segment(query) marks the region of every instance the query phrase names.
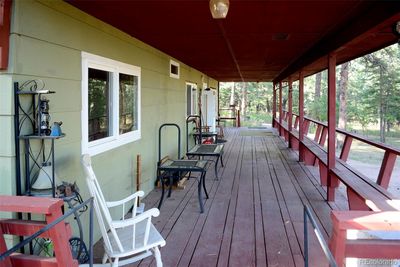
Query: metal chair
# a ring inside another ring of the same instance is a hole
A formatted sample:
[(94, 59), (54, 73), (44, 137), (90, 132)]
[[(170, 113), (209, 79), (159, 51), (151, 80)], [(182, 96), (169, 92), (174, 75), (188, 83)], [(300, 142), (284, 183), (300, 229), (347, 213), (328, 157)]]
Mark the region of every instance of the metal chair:
[[(86, 176), (87, 184), (91, 195), (94, 199), (94, 206), (104, 243), (105, 253), (103, 259), (103, 265), (108, 259), (113, 267), (118, 266), (122, 266), (142, 259), (149, 256), (154, 255), (158, 267), (162, 267), (162, 262), (159, 248), (166, 244), (165, 240), (151, 222), (152, 216), (157, 217), (160, 212), (156, 207), (137, 215), (137, 209), (138, 197), (144, 197), (144, 191), (139, 191), (124, 199), (117, 201), (107, 202), (104, 197), (91, 165), (91, 157), (86, 154), (82, 156), (82, 162)], [(120, 219), (114, 220), (111, 216), (109, 209), (113, 207), (122, 206), (122, 218), (124, 218), (126, 207), (126, 203), (129, 203), (133, 201), (132, 217), (127, 219)], [(128, 257), (126, 259), (119, 261), (124, 257)]]

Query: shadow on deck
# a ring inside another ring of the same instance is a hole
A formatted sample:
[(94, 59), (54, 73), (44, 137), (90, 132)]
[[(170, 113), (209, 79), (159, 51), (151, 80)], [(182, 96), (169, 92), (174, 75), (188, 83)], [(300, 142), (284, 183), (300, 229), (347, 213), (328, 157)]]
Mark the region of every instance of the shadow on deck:
[[(277, 267), (304, 266), (303, 253), (303, 205), (308, 204), (316, 215), (316, 219), (327, 240), (331, 230), (330, 210), (339, 208), (334, 204), (324, 201), (325, 191), (317, 181), (318, 171), (312, 167), (307, 167), (298, 162), (298, 157), (273, 130), (239, 128), (230, 128), (225, 131), (226, 139), (224, 157), (225, 168), (219, 167), (220, 180), (216, 181), (212, 169), (207, 173), (206, 184), (210, 197), (205, 203), (205, 212), (200, 215), (197, 197), (197, 181), (190, 178), (184, 190), (174, 190), (170, 198), (164, 200), (160, 216), (154, 219), (153, 223), (167, 241), (167, 245), (161, 249), (164, 266), (272, 266)], [(310, 266), (327, 266), (327, 262), (315, 237), (310, 238)], [(161, 194), (159, 189), (155, 189), (143, 200), (146, 204), (146, 209), (157, 205)], [(149, 258), (134, 266), (155, 266), (154, 258)], [(344, 205), (341, 209), (347, 209)]]

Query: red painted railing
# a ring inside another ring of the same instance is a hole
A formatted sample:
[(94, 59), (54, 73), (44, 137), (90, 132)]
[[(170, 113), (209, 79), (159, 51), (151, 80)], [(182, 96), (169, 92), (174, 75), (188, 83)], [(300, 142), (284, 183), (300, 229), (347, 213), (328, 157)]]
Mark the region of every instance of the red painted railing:
[[(400, 149), (394, 147), (380, 142), (370, 140), (363, 136), (358, 134), (346, 131), (342, 129), (336, 128), (336, 132), (344, 135), (345, 137), (344, 141), (339, 158), (344, 161), (347, 161), (350, 152), (351, 146), (353, 139), (357, 140), (380, 149), (384, 151), (384, 156), (381, 164), (380, 171), (376, 183), (383, 187), (387, 189), (389, 184), (394, 167), (397, 156), (400, 156)], [(324, 123), (305, 116), (303, 124), (304, 134), (306, 137), (308, 133), (311, 122), (316, 126), (316, 131), (314, 137), (314, 141), (318, 143), (319, 145), (324, 146), (327, 137), (328, 129), (328, 125)], [(294, 118), (293, 123), (294, 121), (293, 128), (299, 130), (299, 118), (298, 114), (291, 114)], [(283, 120), (287, 122), (289, 121), (288, 118), (289, 114), (287, 111), (283, 111)]]
[(0, 70), (4, 70), (7, 69), (8, 65), (9, 50), (10, 28), (10, 24), (11, 18), (10, 20), (11, 12), (11, 0), (0, 0)]

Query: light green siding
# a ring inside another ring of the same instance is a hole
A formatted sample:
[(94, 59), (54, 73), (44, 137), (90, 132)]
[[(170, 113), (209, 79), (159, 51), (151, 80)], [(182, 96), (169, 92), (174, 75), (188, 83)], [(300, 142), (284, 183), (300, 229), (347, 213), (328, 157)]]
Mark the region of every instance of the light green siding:
[[(170, 122), (179, 123), (182, 131), (182, 151), (184, 151), (185, 131), (186, 94), (185, 81), (195, 82), (201, 87), (203, 81), (209, 81), (209, 86), (217, 87), (217, 82), (185, 64), (180, 63), (181, 71), (179, 80), (169, 77), (169, 56), (86, 14), (62, 1), (28, 0), (15, 0), (13, 3), (10, 65), (7, 72), (0, 73), (0, 116), (1, 144), (0, 157), (0, 172), (7, 181), (7, 188), (14, 187), (15, 172), (13, 146), (12, 115), (13, 110), (12, 99), (12, 81), (24, 82), (31, 79), (42, 79), (48, 88), (57, 92), (48, 96), (52, 121), (63, 121), (62, 130), (66, 133), (66, 137), (56, 142), (56, 171), (62, 181), (77, 181), (84, 199), (88, 197), (84, 175), (80, 165), (81, 149), (81, 111), (82, 107), (81, 92), (82, 69), (81, 64), (81, 52), (83, 51), (141, 67), (142, 78), (141, 101), (142, 127), (140, 140), (111, 150), (93, 157), (93, 165), (105, 195), (110, 200), (119, 199), (135, 191), (136, 154), (142, 154), (142, 188), (146, 193), (153, 189), (158, 155), (158, 127), (163, 123)], [(176, 134), (170, 129), (164, 139), (163, 154), (176, 153)], [(11, 189), (5, 193), (15, 193)], [(174, 140), (167, 143), (168, 137)], [(96, 229), (96, 238), (100, 234)]]
[(4, 71), (0, 73), (0, 143), (0, 194), (11, 195), (16, 194), (15, 179), (15, 155), (13, 123), (13, 114), (14, 108), (13, 101), (12, 76), (8, 72)]

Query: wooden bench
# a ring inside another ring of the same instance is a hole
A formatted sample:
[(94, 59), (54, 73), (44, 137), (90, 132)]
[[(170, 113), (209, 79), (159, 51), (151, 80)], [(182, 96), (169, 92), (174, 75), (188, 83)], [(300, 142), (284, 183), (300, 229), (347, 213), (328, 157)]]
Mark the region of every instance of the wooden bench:
[[(302, 142), (307, 151), (317, 158), (320, 172), (321, 185), (330, 187), (330, 190), (334, 193), (335, 188), (339, 186), (339, 181), (343, 182), (346, 186), (349, 209), (352, 210), (364, 210), (381, 211), (400, 210), (389, 203), (395, 203), (392, 201), (396, 198), (384, 188), (372, 181), (343, 161), (337, 158), (336, 161), (335, 168), (331, 170), (331, 174), (334, 179), (328, 185), (327, 153), (327, 151), (312, 140), (306, 137)], [(304, 163), (313, 164), (312, 158), (305, 156), (308, 161)]]
[(298, 149), (301, 144), (305, 149), (305, 156), (304, 163), (307, 165), (314, 165), (319, 166), (320, 176), (320, 185), (329, 187), (328, 191), (334, 192), (340, 181), (346, 185), (347, 191), (349, 210), (367, 210), (377, 211), (400, 210), (389, 203), (395, 203), (391, 200), (395, 199), (386, 189), (372, 181), (346, 163), (346, 162), (336, 157), (336, 167), (330, 172), (334, 179), (328, 185), (327, 151), (322, 147), (327, 136), (323, 134), (323, 129), (321, 129), (319, 141), (313, 140), (305, 136), (301, 142), (299, 140), (299, 134), (297, 130), (293, 128), (291, 132), (289, 132), (286, 122), (283, 122), (281, 126), (284, 132), (285, 140), (291, 140), (291, 145), (293, 149)]
[[(302, 159), (306, 165), (312, 165), (319, 166), (321, 185), (328, 187), (328, 199), (334, 200), (335, 190), (341, 181), (346, 185), (348, 199), (349, 211), (332, 211), (331, 215), (333, 223), (333, 228), (330, 243), (330, 248), (339, 266), (343, 266), (345, 257), (388, 259), (400, 259), (400, 240), (387, 240), (378, 238), (365, 240), (347, 240), (346, 232), (351, 229), (360, 230), (370, 230), (377, 231), (381, 230), (400, 231), (400, 201), (391, 195), (386, 189), (389, 183), (397, 152), (390, 148), (386, 151), (378, 179), (376, 183), (372, 181), (346, 163), (350, 150), (352, 138), (363, 139), (353, 134), (346, 134), (340, 158), (336, 157), (335, 168), (330, 169), (331, 181), (328, 180), (327, 153), (324, 147), (327, 135), (327, 125), (318, 122), (314, 140), (310, 139), (306, 135), (311, 120), (304, 120), (303, 128), (305, 133), (303, 140), (299, 141), (299, 134), (296, 128), (300, 124), (297, 116), (293, 128), (290, 133), (286, 122), (279, 124), (277, 120), (274, 125), (278, 126), (279, 132), (289, 143), (291, 148), (302, 150)], [(381, 144), (376, 144), (370, 141), (366, 142), (370, 144), (385, 149)], [(342, 134), (347, 132), (336, 129)]]
[(347, 230), (361, 230), (400, 231), (400, 219), (399, 212), (384, 212), (362, 211), (332, 211), (331, 216), (333, 223), (333, 231), (331, 237), (329, 246), (339, 267), (345, 265), (344, 261), (346, 257), (363, 258), (388, 259), (400, 259), (400, 240), (365, 239), (347, 240)]
[[(335, 168), (330, 171), (333, 178), (328, 184), (327, 152), (323, 147), (326, 136), (322, 127), (314, 140), (305, 136), (301, 142), (299, 139), (299, 132), (294, 128), (290, 133), (286, 124), (280, 126), (287, 141), (290, 140), (292, 149), (298, 149), (301, 145), (304, 149), (304, 163), (307, 165), (315, 165), (319, 166), (321, 185), (328, 186), (328, 192), (334, 192), (340, 181), (346, 185), (348, 199), (348, 203), (350, 211), (332, 211), (331, 216), (333, 223), (333, 227), (330, 242), (330, 248), (339, 266), (344, 266), (346, 257), (388, 259), (400, 259), (400, 240), (370, 239), (347, 240), (347, 230), (369, 230), (400, 231), (400, 200), (395, 199), (386, 189), (369, 179), (349, 165), (343, 160), (336, 158)], [(299, 142), (298, 146), (295, 142)]]

